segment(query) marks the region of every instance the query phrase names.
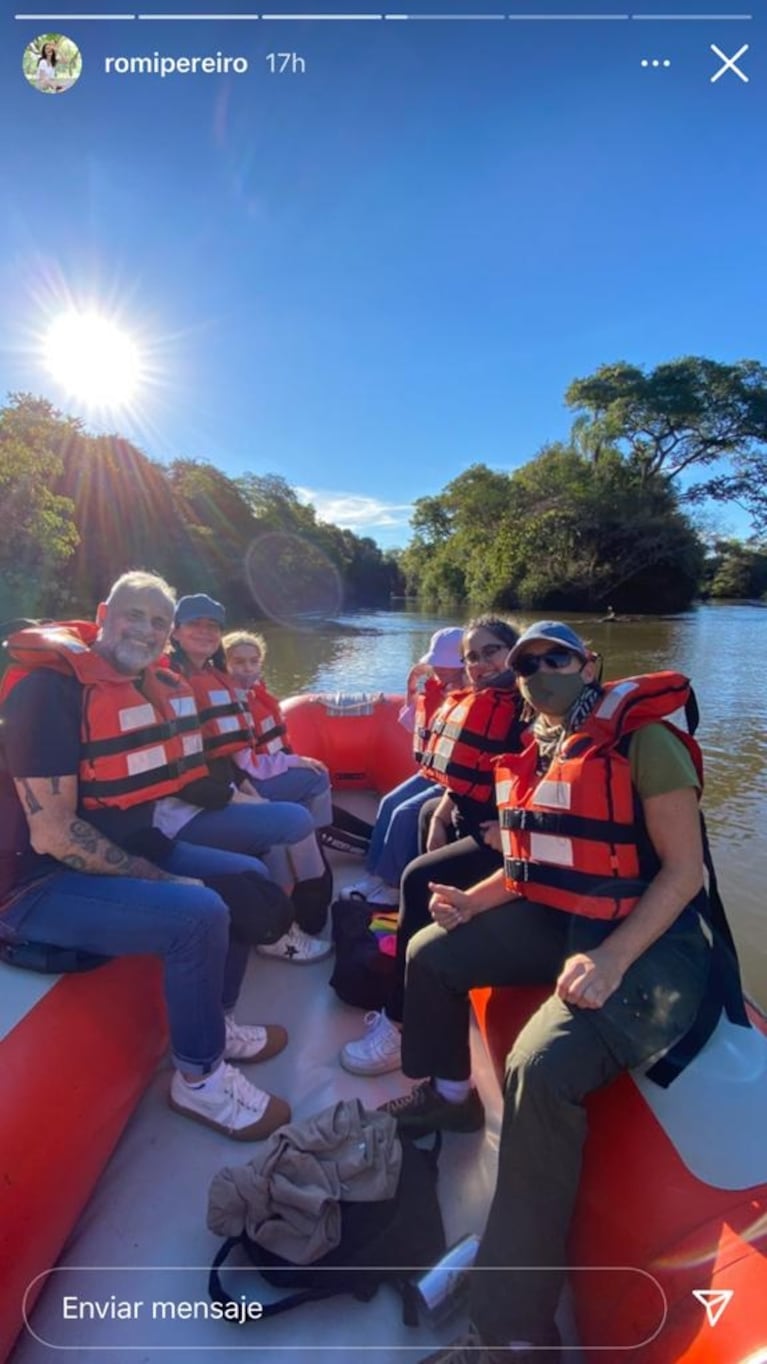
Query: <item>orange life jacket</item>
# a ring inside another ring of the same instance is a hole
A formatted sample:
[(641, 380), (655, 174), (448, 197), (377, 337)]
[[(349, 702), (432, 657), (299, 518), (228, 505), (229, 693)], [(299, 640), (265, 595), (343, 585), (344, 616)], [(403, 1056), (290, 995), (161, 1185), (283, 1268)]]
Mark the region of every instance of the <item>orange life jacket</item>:
[(230, 756), (244, 748), (250, 748), (252, 743), (252, 728), (247, 706), (238, 699), (231, 679), (227, 674), (209, 664), (202, 670), (182, 674), (194, 693), (202, 731), (205, 754), (209, 760)]
[(287, 728), (279, 702), (268, 690), (263, 682), (259, 681), (250, 688), (247, 694), (247, 701), (253, 726), (253, 749), (258, 754), (273, 754), (290, 751), (286, 742)]
[(445, 690), (436, 677), (431, 676), (426, 679), (424, 689), (417, 694), (415, 705), (415, 721), (413, 735), (413, 752), (415, 760), (420, 763), (427, 746), (431, 730), (431, 722), (433, 717), (445, 698)]
[(682, 728), (685, 710), (695, 704), (688, 679), (670, 670), (605, 684), (603, 696), (579, 729), (567, 737), (543, 776), (538, 770), (538, 747), (534, 739), (518, 754), (504, 757), (496, 766), (496, 789), (507, 887), (532, 901), (595, 919), (620, 919), (632, 910), (659, 866), (646, 833), (638, 795), (632, 783), (627, 738), (647, 724), (662, 722), (684, 743), (692, 757), (702, 786), (702, 756), (697, 742)]
[(15, 666), (3, 680), (3, 697), (23, 678), (40, 667), (75, 676), (82, 685), (81, 754), (79, 772), (79, 800), (85, 808), (111, 807), (126, 808), (175, 794), (191, 782), (207, 774), (199, 721), (192, 691), (181, 677), (156, 665), (145, 669), (140, 680), (124, 676), (91, 647), (99, 628), (90, 622), (68, 622), (18, 631), (6, 643)]
[(432, 717), (431, 730), (422, 760), (424, 774), (449, 789), (452, 793), (481, 802), (492, 800), (494, 785), (494, 760), (516, 746), (516, 733), (519, 729), (522, 704), (521, 696), (515, 688), (494, 688), (490, 686), (478, 690), (466, 689), (451, 693)]

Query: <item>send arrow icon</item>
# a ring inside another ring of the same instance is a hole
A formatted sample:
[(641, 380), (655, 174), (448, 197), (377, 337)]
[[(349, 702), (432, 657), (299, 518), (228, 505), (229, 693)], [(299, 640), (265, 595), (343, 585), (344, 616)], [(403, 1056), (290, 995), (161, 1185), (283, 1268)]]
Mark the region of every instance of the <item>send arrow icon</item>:
[(734, 1296), (734, 1290), (692, 1290), (692, 1294), (704, 1307), (709, 1325), (714, 1328)]

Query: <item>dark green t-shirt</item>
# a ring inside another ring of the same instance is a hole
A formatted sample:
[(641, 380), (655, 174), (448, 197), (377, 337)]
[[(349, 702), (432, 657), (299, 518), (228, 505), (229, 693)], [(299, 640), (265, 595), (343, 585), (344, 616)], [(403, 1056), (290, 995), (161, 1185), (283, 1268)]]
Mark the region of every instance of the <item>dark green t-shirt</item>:
[(692, 758), (683, 743), (668, 727), (661, 723), (653, 723), (642, 728), (631, 737), (628, 754), (633, 784), (641, 798), (645, 799), (682, 789), (690, 788), (699, 789), (700, 783)]

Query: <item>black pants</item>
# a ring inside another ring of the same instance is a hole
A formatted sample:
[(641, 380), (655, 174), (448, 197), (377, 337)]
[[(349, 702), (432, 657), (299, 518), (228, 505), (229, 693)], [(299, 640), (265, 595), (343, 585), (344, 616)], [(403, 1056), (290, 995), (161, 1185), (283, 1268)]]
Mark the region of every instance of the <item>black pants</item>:
[[(554, 1318), (567, 1262), (567, 1235), (579, 1182), (586, 1121), (584, 1098), (623, 1071), (638, 1066), (682, 1036), (691, 1026), (706, 988), (710, 950), (692, 907), (626, 971), (620, 986), (600, 1009), (577, 1008), (551, 995), (517, 1037), (507, 1060), (497, 1183), (476, 1265), (499, 1268), (471, 1276), (471, 1316), (487, 1344), (500, 1345), (516, 1339), (543, 1345), (555, 1338)], [(459, 1080), (470, 1076), (468, 990), (477, 986), (554, 982), (567, 956), (596, 946), (613, 930), (614, 924), (579, 918), (519, 899), (486, 912), (449, 933), (433, 924), (412, 938), (408, 950), (402, 1057), (404, 1073), (414, 1078), (430, 1076)], [(522, 1265), (551, 1267), (522, 1273)]]
[(406, 955), (408, 943), (417, 932), (432, 922), (428, 908), (431, 895), (428, 882), (448, 884), (464, 890), (493, 873), (502, 865), (501, 855), (490, 848), (480, 846), (472, 837), (466, 837), (434, 852), (424, 854), (411, 862), (403, 873), (400, 889), (400, 902), (397, 941), (396, 975), (386, 1007), (387, 1016), (396, 1021), (402, 1021), (406, 966)]

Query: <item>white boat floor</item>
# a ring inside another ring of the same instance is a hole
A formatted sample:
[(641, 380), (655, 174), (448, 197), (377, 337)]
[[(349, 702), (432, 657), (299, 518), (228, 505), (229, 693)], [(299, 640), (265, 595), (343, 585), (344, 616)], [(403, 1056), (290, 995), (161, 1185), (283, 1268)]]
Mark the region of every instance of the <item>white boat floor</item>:
[[(409, 1364), (453, 1338), (466, 1325), (459, 1316), (438, 1327), (402, 1325), (400, 1300), (386, 1285), (369, 1304), (345, 1296), (298, 1308), (280, 1317), (242, 1325), (206, 1319), (208, 1267), (221, 1242), (205, 1228), (209, 1181), (221, 1167), (244, 1164), (260, 1148), (232, 1142), (172, 1112), (166, 1102), (171, 1063), (161, 1067), (129, 1123), (11, 1355), (12, 1364), (48, 1364), (55, 1350), (65, 1348), (69, 1358), (161, 1364), (172, 1350), (205, 1363), (253, 1353), (261, 1364), (283, 1364), (308, 1357), (370, 1358), (383, 1364)], [(305, 1117), (340, 1099), (359, 1097), (369, 1108), (406, 1091), (410, 1083), (399, 1072), (366, 1080), (347, 1073), (338, 1064), (339, 1049), (362, 1031), (362, 1013), (341, 1003), (328, 985), (333, 958), (309, 967), (273, 961), (252, 955), (236, 1014), (242, 1021), (281, 1022), (291, 1037), (285, 1052), (267, 1063), (243, 1067), (255, 1083), (290, 1100), (295, 1119)], [(473, 1037), (474, 1077), (487, 1108), (485, 1133), (445, 1136), (440, 1163), (439, 1190), (448, 1244), (482, 1228), (494, 1187), (501, 1105), (498, 1086), (479, 1035)], [(232, 1295), (267, 1301), (279, 1296), (254, 1270), (225, 1271), (225, 1281)], [(337, 889), (361, 875), (361, 860), (334, 855)], [(85, 1302), (97, 1302), (109, 1315), (103, 1320), (91, 1320)], [(56, 1160), (55, 1114), (51, 1115), (51, 1159)], [(142, 1305), (115, 1317), (121, 1303)], [(204, 1304), (186, 1318), (184, 1303)], [(567, 1355), (576, 1364), (577, 1351)]]

